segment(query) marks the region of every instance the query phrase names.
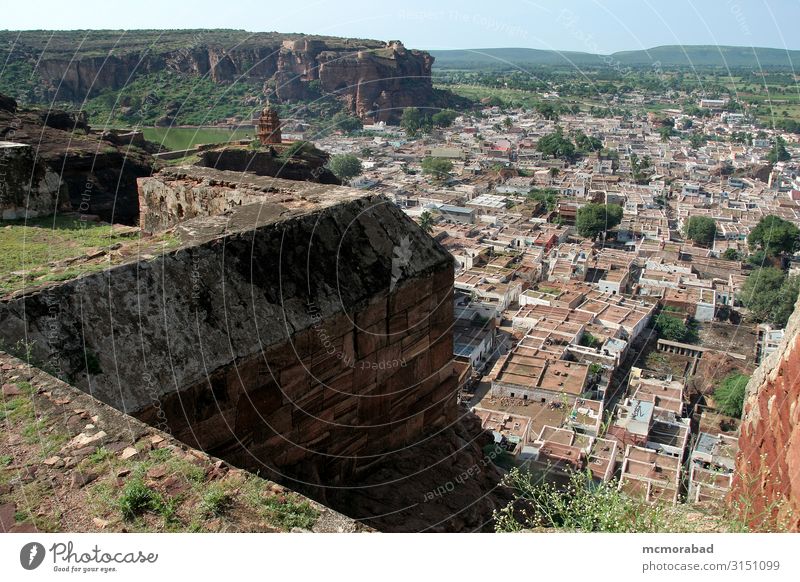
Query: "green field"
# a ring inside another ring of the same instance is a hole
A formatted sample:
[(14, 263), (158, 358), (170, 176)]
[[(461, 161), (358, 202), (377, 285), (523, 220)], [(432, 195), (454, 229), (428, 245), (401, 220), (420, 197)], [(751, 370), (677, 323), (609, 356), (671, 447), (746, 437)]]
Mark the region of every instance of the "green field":
[(221, 143), (254, 137), (254, 128), (239, 128), (235, 130), (220, 128), (191, 128), (179, 127), (175, 128), (161, 127), (147, 127), (142, 129), (145, 139), (152, 142), (163, 145), (163, 149), (170, 151), (187, 149), (198, 144)]

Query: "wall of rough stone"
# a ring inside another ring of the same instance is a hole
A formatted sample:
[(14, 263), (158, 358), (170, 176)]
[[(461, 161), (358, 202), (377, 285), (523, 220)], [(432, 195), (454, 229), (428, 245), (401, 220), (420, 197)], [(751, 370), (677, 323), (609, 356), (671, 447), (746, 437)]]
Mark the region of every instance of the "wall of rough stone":
[(276, 204), (295, 209), (312, 209), (324, 200), (354, 198), (359, 196), (358, 192), (348, 188), (262, 176), (255, 176), (237, 171), (227, 171), (194, 167), (164, 169), (152, 177), (138, 178), (139, 202), (139, 223), (144, 232), (153, 233), (162, 231), (193, 218), (211, 216), (220, 216), (238, 207), (253, 204)]
[(183, 440), (250, 469), (271, 469), (327, 482), (342, 477), (362, 464), (445, 426), (457, 413), (452, 355), (452, 258), (387, 199), (329, 187), (324, 197), (314, 198), (304, 183), (278, 191), (285, 204), (275, 201), (234, 208), (227, 215), (190, 220), (177, 228), (184, 244), (159, 256), (148, 257), (0, 303), (0, 334), (9, 346), (22, 337), (32, 343), (33, 356), (101, 400), (157, 426), (168, 428)]
[(786, 334), (780, 349), (765, 359), (753, 375), (748, 386), (740, 435), (735, 477), (730, 498), (731, 503), (751, 526), (758, 528), (800, 530), (800, 301), (787, 326)]
[(68, 209), (70, 205), (69, 198), (58, 174), (40, 164), (36, 160), (33, 149), (30, 145), (13, 142), (0, 142), (0, 217), (4, 220), (12, 220), (26, 217), (31, 218), (52, 214), (60, 208)]

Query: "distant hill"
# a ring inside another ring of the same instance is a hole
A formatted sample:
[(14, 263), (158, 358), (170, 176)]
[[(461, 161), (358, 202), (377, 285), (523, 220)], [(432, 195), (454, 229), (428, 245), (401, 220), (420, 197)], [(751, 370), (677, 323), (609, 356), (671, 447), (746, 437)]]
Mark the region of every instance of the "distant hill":
[(800, 51), (769, 48), (701, 45), (683, 46), (671, 45), (642, 50), (617, 52), (610, 55), (603, 55), (580, 52), (517, 48), (469, 49), (459, 50), (435, 50), (427, 51), (436, 59), (434, 69), (501, 69), (512, 68), (516, 65), (527, 66), (629, 66), (634, 67), (660, 65), (666, 67), (704, 67), (793, 68), (800, 71)]

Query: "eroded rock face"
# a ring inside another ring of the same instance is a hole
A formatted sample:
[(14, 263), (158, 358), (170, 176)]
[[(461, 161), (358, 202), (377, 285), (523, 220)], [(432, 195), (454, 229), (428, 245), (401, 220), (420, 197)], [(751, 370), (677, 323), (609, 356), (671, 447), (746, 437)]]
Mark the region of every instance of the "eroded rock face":
[(241, 206), (262, 205), (265, 213), (269, 213), (277, 204), (283, 210), (293, 209), (310, 211), (323, 208), (331, 201), (353, 200), (362, 196), (354, 189), (319, 184), (314, 182), (293, 181), (269, 176), (258, 176), (237, 171), (191, 166), (174, 168), (165, 168), (153, 176), (139, 179), (140, 226), (145, 233), (151, 234), (160, 232), (194, 218), (222, 216)]
[(106, 141), (102, 135), (91, 132), (82, 116), (58, 110), (49, 111), (3, 107), (0, 110), (0, 141), (9, 141), (19, 145), (6, 147), (1, 159), (10, 180), (4, 189), (2, 207), (7, 218), (22, 218), (27, 210), (29, 217), (50, 214), (55, 211), (72, 209), (83, 214), (97, 215), (109, 222), (132, 224), (138, 219), (138, 198), (135, 179), (151, 174), (154, 160), (147, 152), (128, 143)]
[(800, 530), (800, 302), (787, 325), (786, 335), (781, 348), (766, 359), (759, 367), (750, 380), (739, 442), (739, 454), (737, 458), (736, 473), (730, 498), (731, 502), (750, 525), (757, 528)]
[[(130, 82), (132, 75), (155, 72), (166, 69), (194, 76), (206, 76), (218, 83), (233, 83), (240, 79), (262, 80), (280, 101), (294, 101), (316, 96), (318, 91), (309, 87), (310, 82), (318, 80), (323, 91), (338, 94), (354, 114), (376, 121), (396, 121), (404, 107), (430, 105), (434, 96), (430, 75), (433, 57), (422, 51), (408, 50), (398, 41), (389, 42), (234, 31), (215, 31), (226, 36), (223, 40), (206, 31), (185, 30), (160, 33), (149, 31), (126, 32), (122, 39), (114, 31), (95, 31), (87, 37), (86, 33), (58, 32), (59, 42), (45, 45), (46, 38), (36, 32), (14, 33), (7, 46), (13, 46), (10, 59), (38, 59), (37, 72), (41, 77), (46, 98), (78, 102), (105, 89), (117, 89)], [(83, 54), (79, 48), (82, 42), (94, 49)]]

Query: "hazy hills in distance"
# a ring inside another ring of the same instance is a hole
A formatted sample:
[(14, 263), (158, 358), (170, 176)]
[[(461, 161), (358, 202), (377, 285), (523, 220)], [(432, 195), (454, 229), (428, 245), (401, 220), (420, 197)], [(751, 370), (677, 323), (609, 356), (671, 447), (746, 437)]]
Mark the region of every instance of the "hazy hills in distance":
[(650, 67), (654, 66), (673, 67), (710, 67), (787, 68), (800, 70), (800, 51), (770, 48), (704, 45), (681, 46), (669, 45), (642, 50), (624, 51), (603, 55), (584, 52), (548, 50), (524, 48), (506, 48), (443, 50), (428, 50), (435, 58), (434, 69), (505, 69), (517, 66), (579, 66)]

